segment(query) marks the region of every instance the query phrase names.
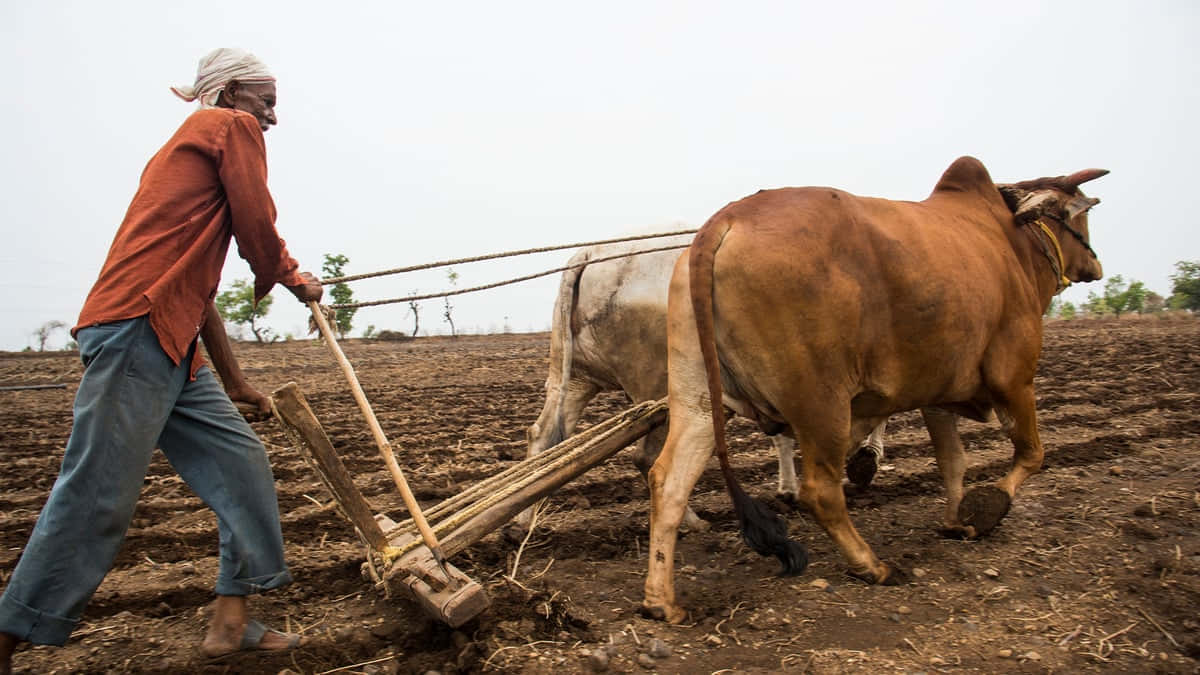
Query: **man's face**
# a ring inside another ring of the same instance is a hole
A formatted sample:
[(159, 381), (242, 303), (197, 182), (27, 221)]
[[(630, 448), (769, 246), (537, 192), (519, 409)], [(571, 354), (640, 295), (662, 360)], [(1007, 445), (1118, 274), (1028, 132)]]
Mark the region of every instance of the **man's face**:
[(271, 125), (275, 125), (277, 120), (274, 110), (276, 103), (276, 87), (274, 82), (254, 83), (243, 83), (234, 81), (227, 85), (221, 96), (221, 102), (232, 108), (246, 112), (255, 116), (263, 132), (267, 131)]

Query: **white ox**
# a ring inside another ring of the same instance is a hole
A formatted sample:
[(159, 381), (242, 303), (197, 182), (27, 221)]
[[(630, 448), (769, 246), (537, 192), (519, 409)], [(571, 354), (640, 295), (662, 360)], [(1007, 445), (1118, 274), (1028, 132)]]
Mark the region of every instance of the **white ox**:
[[(563, 273), (553, 315), (548, 378), (545, 385), (546, 399), (540, 415), (527, 432), (529, 458), (555, 445), (573, 434), (585, 406), (601, 391), (621, 390), (635, 403), (659, 399), (667, 395), (667, 305), (669, 285), (675, 262), (692, 238), (691, 234), (583, 248), (570, 258), (570, 266), (592, 260), (675, 245), (679, 249), (644, 253), (569, 269)], [(868, 486), (883, 456), (884, 422), (880, 424), (847, 463), (847, 474), (860, 486)], [(794, 499), (797, 489), (792, 437), (782, 432), (770, 436), (779, 456), (778, 494), (785, 499)], [(633, 460), (644, 477), (657, 458), (668, 433), (665, 424), (640, 440)], [(694, 529), (703, 529), (708, 525), (688, 508), (683, 524)]]

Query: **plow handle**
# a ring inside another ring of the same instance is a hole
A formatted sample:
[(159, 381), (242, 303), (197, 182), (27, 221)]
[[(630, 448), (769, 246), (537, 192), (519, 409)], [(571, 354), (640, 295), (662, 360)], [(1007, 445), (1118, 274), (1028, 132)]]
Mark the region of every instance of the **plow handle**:
[(319, 304), (315, 300), (308, 303), (315, 322), (348, 381), (354, 398), (363, 414), (373, 435), (381, 456), (391, 475), (415, 524), (419, 531), (423, 541), (445, 572), (448, 580), (453, 579), (445, 568), (445, 558), (441, 551), (437, 540), (411, 490), (395, 458), (390, 445), (364, 393), (351, 364), (336, 341), (328, 322)]

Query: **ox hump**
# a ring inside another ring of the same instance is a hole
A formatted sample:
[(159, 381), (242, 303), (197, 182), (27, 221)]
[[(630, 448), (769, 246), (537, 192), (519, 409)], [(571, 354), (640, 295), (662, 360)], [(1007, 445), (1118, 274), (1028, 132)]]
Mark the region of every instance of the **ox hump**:
[(933, 189), (934, 194), (951, 192), (966, 193), (976, 192), (986, 195), (995, 192), (994, 182), (986, 168), (978, 159), (968, 156), (964, 156), (955, 160), (945, 171)]

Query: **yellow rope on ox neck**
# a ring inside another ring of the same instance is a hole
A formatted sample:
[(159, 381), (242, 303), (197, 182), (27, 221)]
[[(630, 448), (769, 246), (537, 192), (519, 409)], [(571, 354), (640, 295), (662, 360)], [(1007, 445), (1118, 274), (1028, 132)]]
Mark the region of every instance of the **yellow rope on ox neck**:
[(1065, 274), (1065, 263), (1061, 247), (1057, 238), (1050, 228), (1046, 225), (1044, 221), (1039, 219), (1036, 223), (1047, 237), (1053, 245), (1058, 261), (1058, 267), (1057, 271), (1060, 277), (1058, 281), (1060, 285), (1060, 290), (1070, 286), (1072, 282)]

